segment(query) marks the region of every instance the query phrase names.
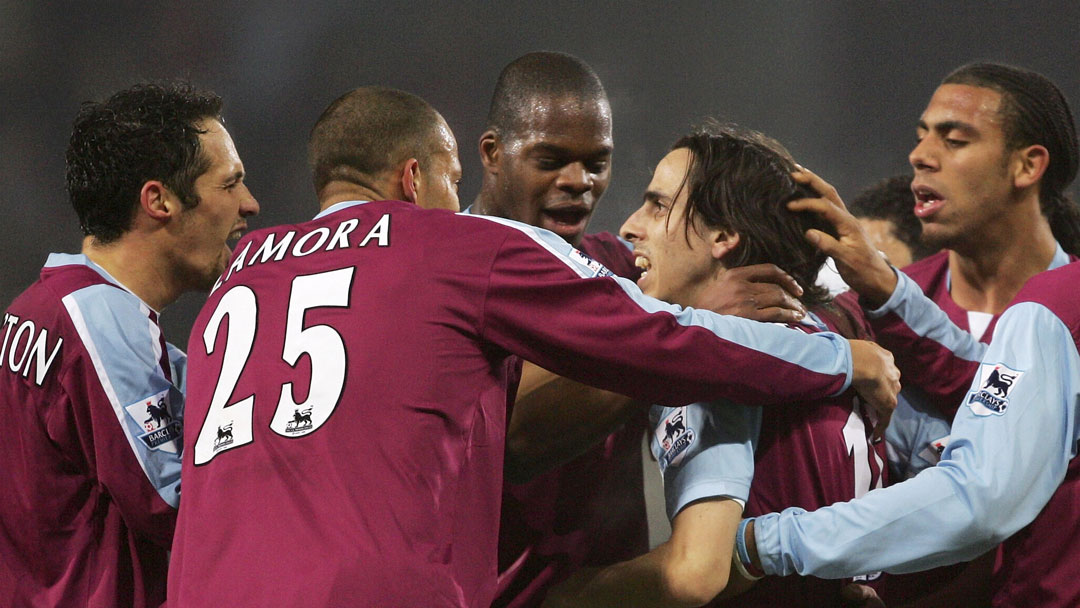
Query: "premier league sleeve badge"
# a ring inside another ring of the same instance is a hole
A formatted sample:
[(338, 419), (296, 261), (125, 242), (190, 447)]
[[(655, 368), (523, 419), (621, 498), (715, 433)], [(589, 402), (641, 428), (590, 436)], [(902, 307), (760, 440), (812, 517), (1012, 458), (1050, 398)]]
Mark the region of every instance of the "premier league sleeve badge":
[(966, 404), (974, 414), (980, 416), (1003, 415), (1009, 404), (1009, 396), (1023, 376), (1025, 372), (1012, 369), (1002, 364), (992, 364), (982, 363), (979, 369), (978, 382), (968, 394)]
[(178, 453), (181, 440), (181, 425), (179, 421), (174, 419), (170, 410), (168, 397), (169, 389), (125, 407), (126, 412), (138, 425), (142, 432), (137, 436), (149, 450), (160, 450), (174, 454)]

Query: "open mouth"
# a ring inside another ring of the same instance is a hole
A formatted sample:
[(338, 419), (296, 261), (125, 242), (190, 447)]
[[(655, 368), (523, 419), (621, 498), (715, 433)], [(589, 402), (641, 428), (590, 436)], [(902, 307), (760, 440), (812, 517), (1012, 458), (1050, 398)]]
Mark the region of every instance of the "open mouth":
[(914, 209), (915, 215), (920, 218), (925, 218), (934, 214), (945, 204), (945, 200), (940, 193), (933, 189), (925, 186), (913, 186), (912, 190), (915, 196), (916, 201)]
[(228, 234), (226, 241), (226, 247), (233, 248), (246, 231), (246, 227), (238, 227)]
[(558, 208), (544, 209), (542, 213), (555, 224), (559, 226), (572, 227), (576, 227), (583, 224), (588, 218), (590, 214), (590, 210), (586, 207), (582, 206), (568, 206)]
[(634, 265), (638, 268), (642, 269), (642, 277), (644, 277), (648, 272), (651, 268), (651, 262), (645, 257), (636, 255)]

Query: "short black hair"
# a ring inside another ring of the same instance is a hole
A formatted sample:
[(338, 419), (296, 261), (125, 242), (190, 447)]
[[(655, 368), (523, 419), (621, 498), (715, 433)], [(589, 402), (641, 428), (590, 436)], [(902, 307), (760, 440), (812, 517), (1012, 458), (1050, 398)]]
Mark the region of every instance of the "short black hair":
[(825, 254), (805, 239), (805, 232), (812, 227), (835, 236), (835, 229), (815, 213), (790, 211), (785, 204), (791, 200), (818, 196), (809, 187), (794, 180), (795, 162), (785, 148), (776, 141), (756, 131), (710, 122), (677, 141), (671, 150), (685, 148), (691, 152), (692, 158), (681, 188), (687, 188), (686, 230), (696, 229), (699, 224), (707, 228), (728, 230), (740, 235), (739, 244), (723, 258), (725, 266), (736, 267), (764, 263), (775, 264), (795, 279), (804, 290), (801, 300), (809, 307), (830, 301), (827, 289), (816, 284), (816, 277), (826, 258)]
[(962, 66), (945, 77), (941, 84), (959, 84), (991, 89), (1003, 96), (1000, 110), (1007, 147), (1017, 149), (1031, 145), (1042, 145), (1049, 151), (1049, 164), (1040, 184), (1040, 202), (1043, 213), (1047, 217), (1056, 238), (1067, 252), (1080, 254), (1080, 208), (1064, 193), (1076, 176), (1080, 159), (1075, 125), (1072, 113), (1064, 94), (1052, 81), (1037, 72), (998, 63), (979, 62)]
[(915, 199), (911, 189), (912, 175), (905, 174), (887, 178), (858, 194), (848, 206), (851, 213), (857, 217), (886, 220), (895, 226), (894, 232), (897, 238), (910, 248), (912, 255), (912, 261), (917, 261), (934, 253), (938, 250), (921, 242), (922, 225), (914, 213)]
[(599, 78), (592, 68), (579, 58), (564, 53), (543, 51), (529, 53), (514, 60), (503, 69), (498, 79), (489, 109), (486, 128), (503, 137), (511, 137), (520, 133), (530, 115), (531, 103), (538, 98), (546, 99), (575, 98), (583, 102), (607, 101), (607, 95)]
[(143, 185), (149, 180), (159, 180), (177, 195), (186, 207), (196, 206), (199, 201), (194, 189), (194, 180), (209, 168), (209, 159), (202, 153), (199, 136), (207, 131), (200, 123), (208, 119), (221, 122), (222, 101), (215, 93), (197, 90), (189, 83), (175, 82), (164, 84), (139, 84), (115, 93), (103, 102), (85, 102), (75, 119), (66, 154), (66, 183), (70, 200), (78, 215), (82, 231), (104, 244), (114, 241), (129, 230)]
[(357, 88), (339, 97), (326, 108), (311, 131), (308, 146), (308, 158), (316, 192), (320, 192), (329, 182), (340, 180), (371, 187), (371, 179), (408, 158), (416, 158), (423, 166), (429, 161), (434, 138), (438, 136), (442, 118), (432, 106), (418, 96), (391, 88), (372, 86)]

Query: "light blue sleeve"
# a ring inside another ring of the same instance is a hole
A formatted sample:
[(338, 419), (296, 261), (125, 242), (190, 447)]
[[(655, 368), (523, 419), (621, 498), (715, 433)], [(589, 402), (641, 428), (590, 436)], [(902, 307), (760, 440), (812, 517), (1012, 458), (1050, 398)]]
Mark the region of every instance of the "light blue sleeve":
[(925, 295), (917, 283), (901, 271), (895, 269), (899, 283), (889, 299), (879, 308), (866, 311), (866, 316), (872, 319), (881, 317), (891, 312), (899, 316), (907, 327), (918, 336), (930, 339), (947, 348), (957, 357), (970, 361), (979, 361), (986, 349), (986, 345), (978, 341), (969, 333), (956, 326), (944, 311)]
[(885, 433), (890, 470), (893, 481), (899, 481), (913, 477), (924, 469), (931, 467), (939, 462), (943, 451), (951, 438), (951, 422), (937, 410), (917, 387), (905, 387), (898, 396), (898, 403)]
[(702, 327), (732, 343), (769, 355), (812, 372), (833, 376), (844, 376), (843, 385), (834, 394), (840, 394), (850, 387), (853, 369), (850, 347), (846, 339), (832, 332), (794, 333), (781, 324), (761, 323), (729, 315), (721, 315), (710, 311), (678, 306), (645, 295), (634, 282), (615, 275), (600, 263), (574, 248), (554, 232), (512, 220), (490, 216), (458, 213), (462, 217), (498, 223), (521, 232), (565, 264), (582, 278), (606, 277), (614, 280), (630, 299), (645, 312), (652, 313), (664, 312), (673, 316), (680, 325)]
[(664, 481), (666, 509), (670, 520), (689, 503), (706, 498), (725, 496), (736, 500), (745, 506), (754, 472), (754, 452), (761, 425), (762, 408), (717, 402), (710, 404), (694, 404), (682, 407), (653, 406), (650, 416), (654, 428), (651, 445)]
[(808, 512), (794, 508), (755, 519), (756, 544), (766, 573), (811, 575), (827, 578), (843, 578), (873, 569), (902, 573), (973, 559), (1015, 533), (1038, 515), (1064, 478), (1068, 464), (1077, 451), (1077, 411), (1080, 407), (1080, 355), (1067, 327), (1045, 307), (1034, 303), (1023, 303), (1010, 308), (1001, 318), (994, 337), (952, 427), (952, 438), (939, 464), (900, 484), (871, 492), (860, 499)]
[[(186, 356), (179, 349), (167, 344), (163, 353), (160, 326), (150, 319), (151, 310), (129, 292), (106, 285), (93, 285), (63, 297), (64, 305), (91, 359), (96, 375), (135, 458), (158, 495), (169, 505), (177, 507), (179, 503)], [(168, 362), (169, 377), (163, 368), (163, 360)]]

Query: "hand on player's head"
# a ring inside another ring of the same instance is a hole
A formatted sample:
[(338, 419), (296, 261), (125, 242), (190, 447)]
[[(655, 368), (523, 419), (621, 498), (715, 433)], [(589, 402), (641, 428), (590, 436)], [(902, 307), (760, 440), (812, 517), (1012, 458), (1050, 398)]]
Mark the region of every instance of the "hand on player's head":
[(811, 186), (821, 197), (795, 200), (788, 203), (789, 210), (817, 213), (836, 228), (837, 237), (815, 229), (807, 230), (806, 237), (825, 253), (834, 259), (838, 271), (848, 285), (874, 307), (884, 304), (895, 288), (897, 281), (895, 273), (884, 258), (872, 244), (865, 230), (855, 217), (849, 212), (835, 189), (821, 178), (808, 170), (803, 169), (793, 174), (795, 180)]
[(889, 351), (872, 342), (861, 340), (849, 340), (853, 362), (852, 385), (863, 400), (877, 416), (877, 422), (874, 431), (875, 438), (881, 438), (897, 405), (897, 396), (900, 390), (900, 372), (895, 365), (893, 356)]

